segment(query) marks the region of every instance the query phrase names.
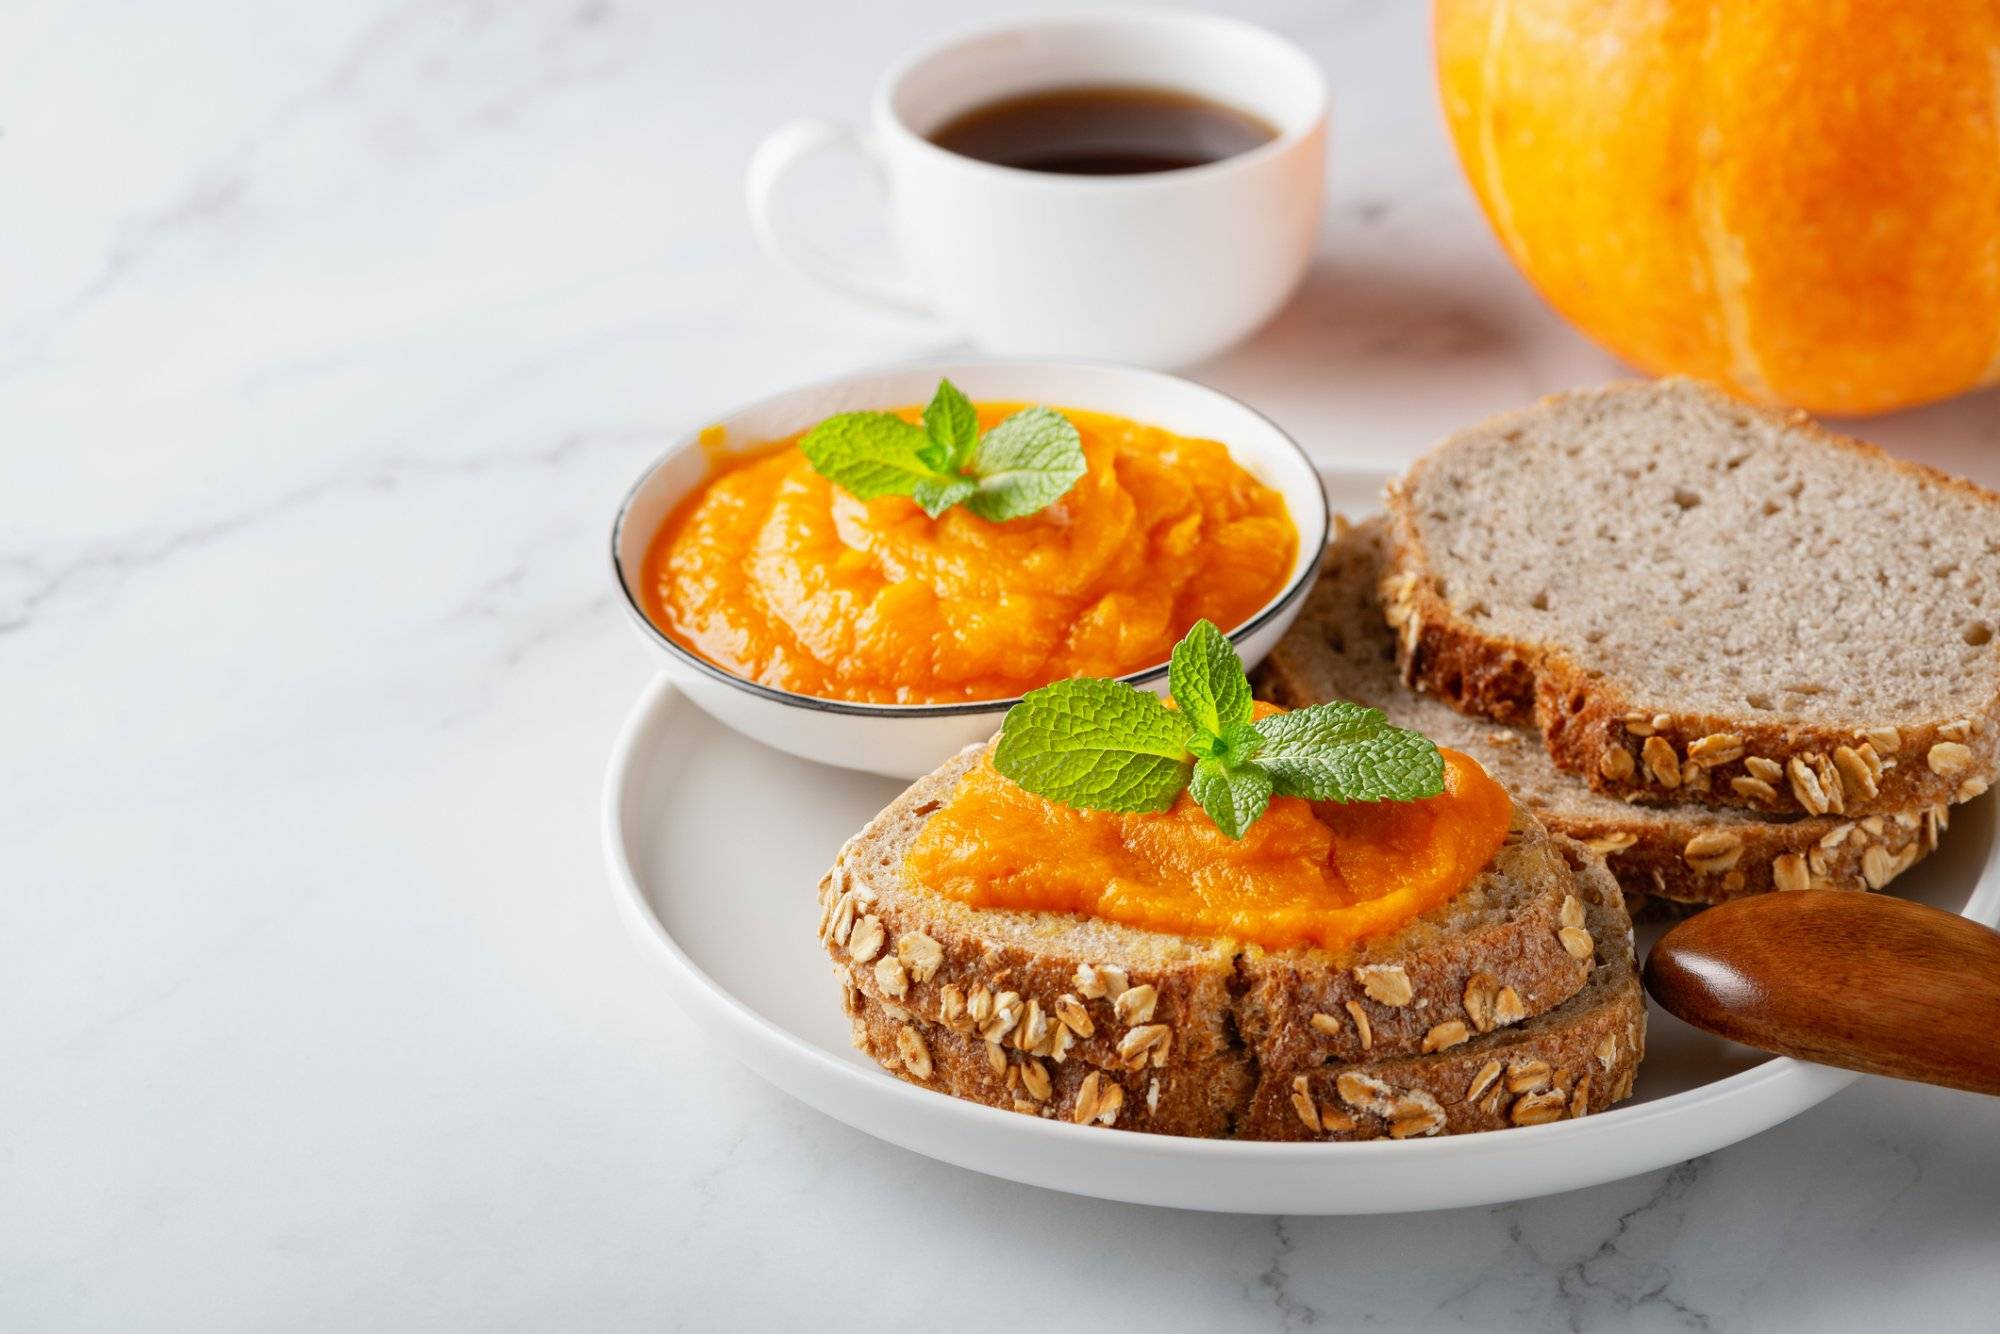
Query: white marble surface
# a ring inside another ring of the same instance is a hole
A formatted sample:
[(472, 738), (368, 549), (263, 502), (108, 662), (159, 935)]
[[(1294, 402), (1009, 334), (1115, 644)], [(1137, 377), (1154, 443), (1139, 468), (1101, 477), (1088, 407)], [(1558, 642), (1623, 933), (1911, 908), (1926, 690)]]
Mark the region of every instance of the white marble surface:
[[(2000, 1103), (1872, 1081), (1730, 1152), (1626, 1183), (1506, 1208), (1349, 1221), (1200, 1216), (1092, 1203), (982, 1179), (887, 1148), (790, 1102), (738, 1068), (670, 1007), (613, 913), (597, 850), (597, 787), (611, 734), (650, 669), (613, 608), (603, 554), (610, 507), (665, 432), (786, 382), (949, 346), (937, 331), (859, 313), (762, 259), (739, 217), (738, 169), (759, 133), (790, 112), (852, 114), (887, 57), (972, 15), (967, 3), (824, 5), (386, 0), (314, 5), (21, 0), (0, 10), (0, 1053), (0, 1328), (11, 1330), (558, 1330), (963, 1327), (1171, 1328), (1976, 1329), (2000, 1302)], [(1267, 0), (1246, 9), (1311, 46), (1337, 89), (1331, 198), (1318, 267), (1300, 301), (1249, 347), (1196, 373), (1262, 406), (1327, 458), (1403, 458), (1445, 428), (1616, 368), (1548, 315), (1500, 258), (1455, 171), (1434, 112), (1420, 4)], [(1896, 450), (2000, 482), (2000, 397), (1989, 394), (1870, 426)], [(843, 217), (857, 190), (828, 171), (817, 211)]]

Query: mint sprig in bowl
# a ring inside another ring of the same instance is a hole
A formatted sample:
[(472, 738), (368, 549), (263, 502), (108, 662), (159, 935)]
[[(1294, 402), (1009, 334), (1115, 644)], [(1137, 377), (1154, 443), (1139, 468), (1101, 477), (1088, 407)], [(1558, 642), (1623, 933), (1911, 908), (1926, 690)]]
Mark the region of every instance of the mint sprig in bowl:
[[(775, 688), (732, 675), (674, 641), (648, 619), (639, 582), (647, 548), (667, 517), (710, 475), (712, 451), (742, 451), (799, 434), (842, 414), (863, 414), (931, 403), (946, 379), (970, 402), (1004, 402), (1102, 412), (1225, 444), (1236, 463), (1282, 494), (1298, 534), (1297, 552), (1279, 593), (1240, 625), (1220, 627), (1245, 665), (1258, 663), (1296, 617), (1317, 572), (1328, 534), (1326, 498), (1319, 476), (1301, 447), (1266, 417), (1227, 395), (1169, 374), (1107, 365), (1052, 361), (971, 360), (919, 363), (866, 371), (786, 391), (722, 414), (696, 417), (628, 491), (613, 523), (611, 561), (619, 597), (662, 670), (691, 701), (729, 727), (774, 748), (814, 762), (906, 779), (920, 777), (957, 749), (992, 736), (1020, 697), (935, 704), (878, 704), (826, 699)], [(1164, 696), (1169, 668), (1164, 660), (1117, 680)], [(1038, 474), (1030, 487), (990, 485), (1025, 506), (1056, 486), (1059, 478)], [(985, 477), (966, 455), (955, 459), (932, 453), (932, 459), (976, 484)], [(967, 504), (964, 488), (940, 486), (920, 499)], [(1031, 448), (1013, 455), (1038, 458)]]

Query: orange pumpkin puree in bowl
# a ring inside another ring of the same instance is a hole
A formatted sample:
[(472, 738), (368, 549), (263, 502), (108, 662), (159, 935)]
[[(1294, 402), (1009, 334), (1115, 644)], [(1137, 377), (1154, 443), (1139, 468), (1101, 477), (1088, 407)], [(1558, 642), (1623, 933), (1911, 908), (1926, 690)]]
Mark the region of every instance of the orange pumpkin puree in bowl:
[(1027, 792), (993, 769), (990, 751), (964, 778), (950, 801), (927, 820), (906, 854), (904, 872), (913, 884), (977, 907), (1074, 913), (1174, 934), (1233, 937), (1275, 950), (1306, 944), (1334, 948), (1394, 930), (1458, 894), (1486, 867), (1507, 836), (1513, 806), (1507, 793), (1469, 756), (1445, 749), (1445, 790), (1436, 797), (1409, 802), (1317, 803), (1279, 796), (1239, 840), (1228, 839), (1185, 791), (1165, 813), (1126, 814), (1072, 809)]
[[(1092, 411), (1060, 409), (1079, 430), (1088, 470), (1066, 495), (1041, 512), (996, 524), (956, 506), (932, 520), (911, 500), (893, 495), (861, 502), (814, 472), (792, 438), (724, 466), (672, 513), (649, 549), (642, 581), (649, 618), (677, 643), (740, 678), (801, 694), (846, 701), (913, 704), (1002, 699), (1071, 675), (1113, 677), (1165, 663), (1175, 642), (1200, 618), (1234, 629), (1282, 592), (1297, 553), (1298, 533), (1282, 497), (1236, 464), (1224, 446)], [(982, 431), (1024, 405), (979, 404)], [(897, 410), (915, 422), (920, 408)]]

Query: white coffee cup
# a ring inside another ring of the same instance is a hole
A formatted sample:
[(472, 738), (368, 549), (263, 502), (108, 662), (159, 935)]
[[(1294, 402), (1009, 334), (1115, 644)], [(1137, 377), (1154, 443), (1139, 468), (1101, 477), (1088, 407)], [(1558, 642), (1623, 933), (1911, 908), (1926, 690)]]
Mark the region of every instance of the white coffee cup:
[[(814, 279), (873, 306), (938, 317), (995, 354), (1094, 358), (1160, 367), (1184, 366), (1234, 345), (1273, 315), (1296, 288), (1312, 253), (1323, 189), (1327, 106), (1326, 84), (1313, 60), (1289, 40), (1236, 20), (1184, 12), (1131, 10), (1011, 23), (948, 39), (890, 70), (878, 86), (867, 131), (819, 120), (794, 121), (771, 134), (753, 154), (746, 183), (751, 220), (764, 246)], [(1195, 168), (1124, 176), (1061, 175), (990, 164), (942, 149), (924, 137), (967, 111), (1002, 99), (1066, 87), (1146, 87), (1192, 94), (1254, 115), (1280, 132), (1274, 140), (1246, 152)], [(809, 155), (829, 148), (848, 149), (870, 165), (882, 189), (904, 274), (870, 273), (782, 222), (776, 202), (790, 168)]]

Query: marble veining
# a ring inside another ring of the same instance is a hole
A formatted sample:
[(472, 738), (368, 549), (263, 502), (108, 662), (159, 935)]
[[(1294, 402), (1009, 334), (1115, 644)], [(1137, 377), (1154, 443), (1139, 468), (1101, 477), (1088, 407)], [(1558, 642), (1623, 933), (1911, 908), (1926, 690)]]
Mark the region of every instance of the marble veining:
[[(943, 1328), (1566, 1330), (1986, 1329), (2000, 1300), (2000, 1103), (1871, 1081), (1746, 1144), (1664, 1171), (1561, 1197), (1437, 1215), (1270, 1219), (1129, 1208), (984, 1179), (877, 1143), (792, 1102), (740, 1068), (666, 1001), (604, 893), (596, 839), (598, 785), (612, 734), (649, 672), (606, 577), (606, 524), (627, 484), (677, 429), (783, 384), (957, 346), (946, 331), (854, 310), (758, 255), (740, 215), (740, 167), (760, 134), (791, 113), (854, 117), (890, 56), (984, 11), (967, 0), (843, 7), (582, 0), (378, 0), (286, 8), (229, 0), (163, 6), (40, 0), (0, 14), (0, 750), (6, 757), (0, 840), (0, 1328), (28, 1331)], [(1432, 103), (1423, 5), (1260, 0), (1232, 7), (1295, 35), (1324, 61), (1336, 93), (1330, 198), (1317, 262), (1298, 300), (1253, 341), (1194, 373), (1272, 414), (1325, 460), (1395, 461), (1484, 412), (1625, 372), (1554, 319), (1503, 261), (1456, 172)], [(1989, 392), (1868, 425), (1897, 452), (2000, 484), (2000, 397)], [(881, 252), (865, 188), (834, 168), (803, 185), (833, 241)]]

